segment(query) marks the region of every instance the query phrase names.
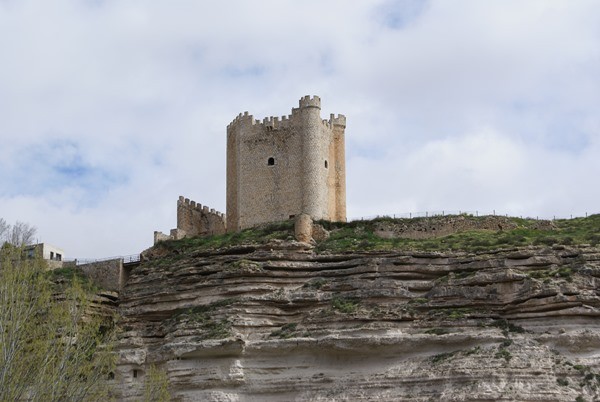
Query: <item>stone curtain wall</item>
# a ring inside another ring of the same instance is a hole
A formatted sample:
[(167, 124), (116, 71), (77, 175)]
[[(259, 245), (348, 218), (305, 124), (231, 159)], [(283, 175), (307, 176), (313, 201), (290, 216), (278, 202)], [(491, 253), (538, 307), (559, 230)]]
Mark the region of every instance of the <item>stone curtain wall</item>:
[(161, 241), (182, 239), (186, 237), (203, 236), (217, 235), (226, 233), (226, 216), (222, 213), (196, 202), (180, 196), (177, 202), (177, 228), (171, 230), (168, 235), (158, 231), (154, 231), (154, 245)]
[[(440, 237), (471, 230), (488, 230), (495, 231), (512, 230), (517, 228), (517, 224), (507, 217), (499, 216), (472, 217), (459, 215), (457, 216), (440, 216), (425, 218), (419, 218), (395, 220), (391, 221), (384, 220), (376, 223), (374, 233), (383, 238), (394, 238), (423, 239)], [(540, 220), (533, 229), (544, 230), (553, 230), (557, 227), (550, 221), (544, 220)]]
[(316, 219), (345, 220), (345, 179), (344, 142), (345, 117), (332, 115), (329, 121), (320, 119), (321, 98), (306, 96), (299, 101), (299, 108), (294, 108), (290, 116), (264, 118), (262, 122), (253, 118), (248, 112), (240, 115), (227, 127), (227, 231), (234, 231), (265, 223), (284, 220), (305, 213)]
[(80, 265), (78, 267), (83, 273), (87, 277), (95, 284), (101, 288), (106, 290), (119, 291), (122, 285), (121, 280), (123, 265), (123, 261), (121, 258), (111, 259), (112, 260), (101, 261)]
[(180, 196), (177, 202), (177, 229), (185, 231), (185, 236), (189, 237), (194, 236), (205, 236), (225, 233), (225, 215), (215, 210)]

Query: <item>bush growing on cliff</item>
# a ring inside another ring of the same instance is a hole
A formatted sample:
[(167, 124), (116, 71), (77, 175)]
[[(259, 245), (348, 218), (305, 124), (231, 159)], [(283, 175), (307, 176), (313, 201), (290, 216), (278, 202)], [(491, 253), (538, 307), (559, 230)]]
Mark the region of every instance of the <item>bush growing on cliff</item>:
[(155, 366), (156, 365), (151, 365), (146, 374), (144, 382), (144, 387), (143, 402), (169, 402), (171, 399), (168, 389), (168, 377), (166, 371)]
[(58, 293), (50, 280), (44, 260), (23, 258), (22, 248), (4, 245), (0, 252), (0, 401), (28, 400), (36, 401), (93, 400), (106, 400), (108, 396), (107, 380), (113, 364), (113, 358), (109, 348), (112, 331), (106, 321), (89, 313), (90, 300), (87, 292), (76, 279), (62, 287)]
[(342, 297), (337, 297), (337, 296), (332, 299), (331, 303), (334, 310), (340, 311), (342, 313), (349, 314), (355, 312), (357, 309), (359, 304), (358, 301)]
[(215, 317), (215, 314), (230, 305), (235, 303), (239, 300), (235, 298), (230, 298), (214, 302), (210, 304), (197, 306), (184, 310), (175, 315), (167, 321), (168, 325), (176, 325), (181, 322), (185, 321), (197, 324), (199, 330), (198, 335), (199, 339), (221, 339), (226, 338), (231, 335), (231, 323), (228, 319)]

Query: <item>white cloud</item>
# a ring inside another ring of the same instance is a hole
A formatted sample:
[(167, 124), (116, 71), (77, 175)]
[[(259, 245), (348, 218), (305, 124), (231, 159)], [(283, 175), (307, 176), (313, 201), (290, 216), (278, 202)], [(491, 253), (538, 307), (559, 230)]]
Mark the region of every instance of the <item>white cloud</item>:
[(287, 114), (303, 94), (319, 94), (323, 100), (323, 115), (342, 112), (348, 116), (347, 138), (349, 214), (354, 216), (427, 210), (490, 210), (527, 215), (578, 214), (594, 211), (599, 195), (588, 179), (599, 173), (600, 119), (597, 106), (600, 102), (600, 23), (600, 4), (593, 0), (564, 0), (442, 1), (385, 0), (365, 2), (321, 1), (214, 2), (183, 0), (175, 2), (2, 0), (0, 10), (0, 215), (9, 221), (22, 220), (38, 226), (41, 239), (62, 246), (71, 256), (88, 257), (135, 253), (150, 244), (154, 229), (166, 230), (175, 225), (175, 199), (180, 193), (222, 211), (225, 205), (225, 126), (241, 111), (248, 110), (257, 117)]

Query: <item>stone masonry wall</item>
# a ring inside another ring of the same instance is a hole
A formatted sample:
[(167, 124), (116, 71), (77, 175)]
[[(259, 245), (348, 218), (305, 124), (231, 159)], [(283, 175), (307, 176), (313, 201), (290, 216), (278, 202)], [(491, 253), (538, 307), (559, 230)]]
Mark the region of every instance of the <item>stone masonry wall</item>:
[(262, 122), (253, 118), (248, 112), (239, 115), (227, 128), (227, 231), (235, 231), (265, 223), (289, 219), (304, 212), (315, 219), (345, 220), (345, 163), (336, 159), (344, 156), (343, 144), (344, 140), (345, 117), (331, 115), (330, 120), (321, 120), (320, 115), (320, 98), (307, 96), (299, 100), (299, 108), (293, 108), (290, 116), (264, 118)]
[(114, 291), (119, 291), (121, 287), (121, 283), (123, 267), (123, 260), (119, 258), (109, 260), (94, 262), (92, 263), (79, 265), (78, 267), (83, 273), (87, 277), (95, 284), (104, 289)]
[[(385, 221), (377, 222), (373, 233), (383, 238), (396, 238), (419, 239), (435, 238), (470, 230), (489, 230), (496, 231), (511, 230), (517, 228), (517, 224), (509, 218), (501, 216), (493, 216), (473, 217), (462, 215), (455, 216), (440, 216), (392, 221)], [(541, 220), (532, 228), (542, 230), (552, 230), (556, 228), (551, 221)]]
[(180, 196), (177, 202), (177, 229), (183, 230), (188, 237), (195, 236), (204, 236), (221, 234), (225, 233), (225, 216), (221, 213), (186, 198)]
[(203, 236), (217, 235), (226, 233), (226, 216), (222, 213), (180, 196), (177, 202), (177, 228), (171, 230), (168, 235), (158, 231), (154, 231), (154, 245), (161, 241), (182, 239), (186, 237)]

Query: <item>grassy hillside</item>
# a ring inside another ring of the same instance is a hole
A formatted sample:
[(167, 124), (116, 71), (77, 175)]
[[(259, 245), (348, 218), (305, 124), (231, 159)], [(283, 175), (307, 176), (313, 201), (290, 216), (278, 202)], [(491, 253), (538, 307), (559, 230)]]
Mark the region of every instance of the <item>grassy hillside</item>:
[[(368, 221), (355, 221), (346, 223), (320, 222), (330, 233), (329, 239), (319, 242), (316, 249), (319, 253), (365, 250), (405, 250), (442, 251), (447, 250), (477, 252), (520, 246), (537, 245), (572, 245), (583, 244), (598, 245), (600, 241), (600, 215), (592, 215), (586, 218), (579, 218), (553, 221), (554, 229), (542, 230), (536, 228), (538, 221), (533, 219), (507, 218), (517, 226), (513, 229), (495, 231), (489, 230), (472, 230), (429, 239), (406, 239), (402, 238), (384, 239), (375, 234), (375, 228), (379, 223), (413, 224), (417, 221), (427, 219), (433, 222), (439, 217), (404, 219), (380, 218)], [(291, 220), (238, 232), (203, 238), (191, 238), (175, 241), (167, 241), (160, 243), (159, 248), (179, 254), (241, 245), (264, 244), (274, 239), (289, 240), (294, 239), (294, 224)], [(472, 220), (483, 219), (482, 217), (467, 217)]]
[[(600, 215), (593, 215), (586, 218), (553, 221), (555, 229), (549, 230), (536, 229), (537, 221), (533, 219), (507, 218), (516, 225), (515, 229), (493, 231), (489, 230), (472, 230), (430, 239), (382, 239), (374, 234), (374, 228), (377, 222), (384, 220), (394, 222), (411, 221), (407, 219), (398, 219), (382, 218), (369, 221), (358, 221), (342, 224), (324, 222), (324, 226), (332, 232), (330, 238), (318, 245), (318, 249), (323, 251), (328, 250), (336, 251), (365, 249), (372, 250), (410, 249), (431, 251), (438, 250), (458, 250), (474, 252), (516, 246), (560, 244), (564, 245), (585, 244), (597, 245), (600, 241)], [(473, 220), (482, 219), (481, 217), (468, 217)], [(435, 220), (436, 216), (431, 218), (413, 218)]]

